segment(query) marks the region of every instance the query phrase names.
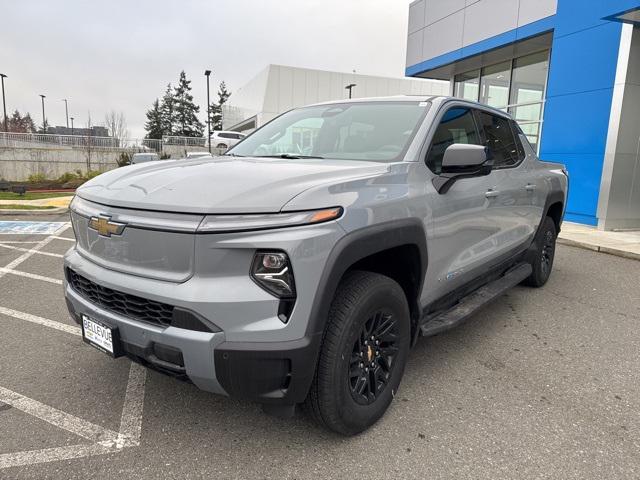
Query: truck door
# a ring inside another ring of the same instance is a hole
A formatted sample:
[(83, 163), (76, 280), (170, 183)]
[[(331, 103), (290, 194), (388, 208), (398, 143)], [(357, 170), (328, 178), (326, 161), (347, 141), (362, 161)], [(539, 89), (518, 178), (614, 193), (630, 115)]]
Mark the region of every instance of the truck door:
[[(496, 212), (491, 210), (498, 197), (493, 192), (499, 192), (498, 177), (493, 172), (487, 176), (458, 179), (445, 194), (439, 194), (432, 186), (430, 181), (427, 187), (429, 203), (432, 211), (432, 223), (428, 233), (429, 263), (425, 285), (421, 300), (424, 305), (437, 299), (480, 275), (486, 267), (496, 255), (498, 246), (493, 240), (500, 232), (502, 222), (497, 221)], [(435, 174), (439, 174), (446, 148), (455, 143), (480, 145), (484, 142), (477, 127), (473, 109), (463, 104), (453, 104), (440, 113), (438, 124), (428, 148), (425, 160), (428, 168)]]

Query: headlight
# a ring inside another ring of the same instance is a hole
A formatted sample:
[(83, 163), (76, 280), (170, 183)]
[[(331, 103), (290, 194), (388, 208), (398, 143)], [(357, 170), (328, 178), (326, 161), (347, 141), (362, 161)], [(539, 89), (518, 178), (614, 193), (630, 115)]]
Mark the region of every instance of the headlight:
[(270, 293), (279, 298), (286, 299), (290, 299), (295, 297), (295, 286), (292, 268), (287, 255), (283, 252), (269, 251), (257, 251), (254, 257), (251, 269), (251, 277), (257, 284)]
[(221, 215), (207, 215), (198, 228), (198, 232), (208, 232), (217, 233), (233, 231), (246, 231), (277, 228), (321, 223), (337, 219), (341, 216), (343, 211), (341, 207), (332, 207), (327, 209), (269, 214)]

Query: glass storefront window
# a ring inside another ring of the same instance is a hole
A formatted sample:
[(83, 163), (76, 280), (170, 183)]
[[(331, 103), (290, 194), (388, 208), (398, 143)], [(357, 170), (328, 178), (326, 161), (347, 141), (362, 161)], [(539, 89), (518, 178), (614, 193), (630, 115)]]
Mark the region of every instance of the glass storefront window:
[(456, 75), (454, 79), (455, 83), (454, 95), (459, 98), (475, 101), (478, 101), (479, 91), (479, 84), (480, 70), (475, 70), (460, 75)]
[(505, 108), (509, 103), (509, 91), (511, 72), (511, 61), (507, 61), (501, 63), (483, 68), (480, 84), (480, 103), (486, 104), (493, 107), (500, 108)]

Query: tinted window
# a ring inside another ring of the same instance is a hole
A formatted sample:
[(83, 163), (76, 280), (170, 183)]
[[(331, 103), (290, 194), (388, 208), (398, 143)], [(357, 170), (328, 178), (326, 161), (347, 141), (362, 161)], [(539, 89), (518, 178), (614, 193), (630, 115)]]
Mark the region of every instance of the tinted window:
[(484, 139), (484, 143), (489, 149), (493, 162), (494, 167), (514, 166), (520, 161), (514, 135), (509, 120), (500, 116), (490, 114), (482, 111), (478, 111), (479, 125)]
[(470, 144), (479, 145), (480, 143), (475, 126), (473, 115), (470, 109), (462, 107), (455, 107), (448, 110), (442, 118), (435, 132), (426, 160), (427, 166), (435, 173), (440, 174), (442, 162), (446, 148), (455, 143)]
[(518, 153), (518, 159), (522, 161), (525, 157), (525, 153), (524, 149), (523, 144), (519, 135), (522, 133), (524, 135), (519, 127), (515, 121), (511, 120), (510, 123), (515, 140), (516, 144), (516, 148)]
[(223, 138), (230, 139), (235, 138), (234, 134), (224, 133), (220, 133), (217, 135), (221, 138)]

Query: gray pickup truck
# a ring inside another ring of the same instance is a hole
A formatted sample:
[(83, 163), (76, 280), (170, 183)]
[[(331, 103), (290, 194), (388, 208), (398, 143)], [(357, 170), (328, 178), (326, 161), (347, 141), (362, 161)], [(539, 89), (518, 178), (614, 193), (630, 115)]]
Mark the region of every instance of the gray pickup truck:
[(82, 327), (84, 341), (113, 357), (126, 356), (147, 366), (188, 381), (205, 390), (260, 402), (266, 411), (285, 417), (300, 404), (323, 426), (347, 436), (363, 431), (382, 416), (398, 390), (410, 348), (420, 337), (436, 334), (466, 321), (476, 309), (520, 282), (537, 288), (545, 284), (551, 272), (556, 241), (566, 204), (568, 179), (564, 166), (540, 161), (519, 126), (505, 113), (482, 105), (447, 97), (395, 97), (333, 102), (294, 109), (269, 122), (219, 158), (144, 163), (101, 174), (78, 189), (70, 210), (77, 243), (65, 256), (65, 295), (71, 315)]

